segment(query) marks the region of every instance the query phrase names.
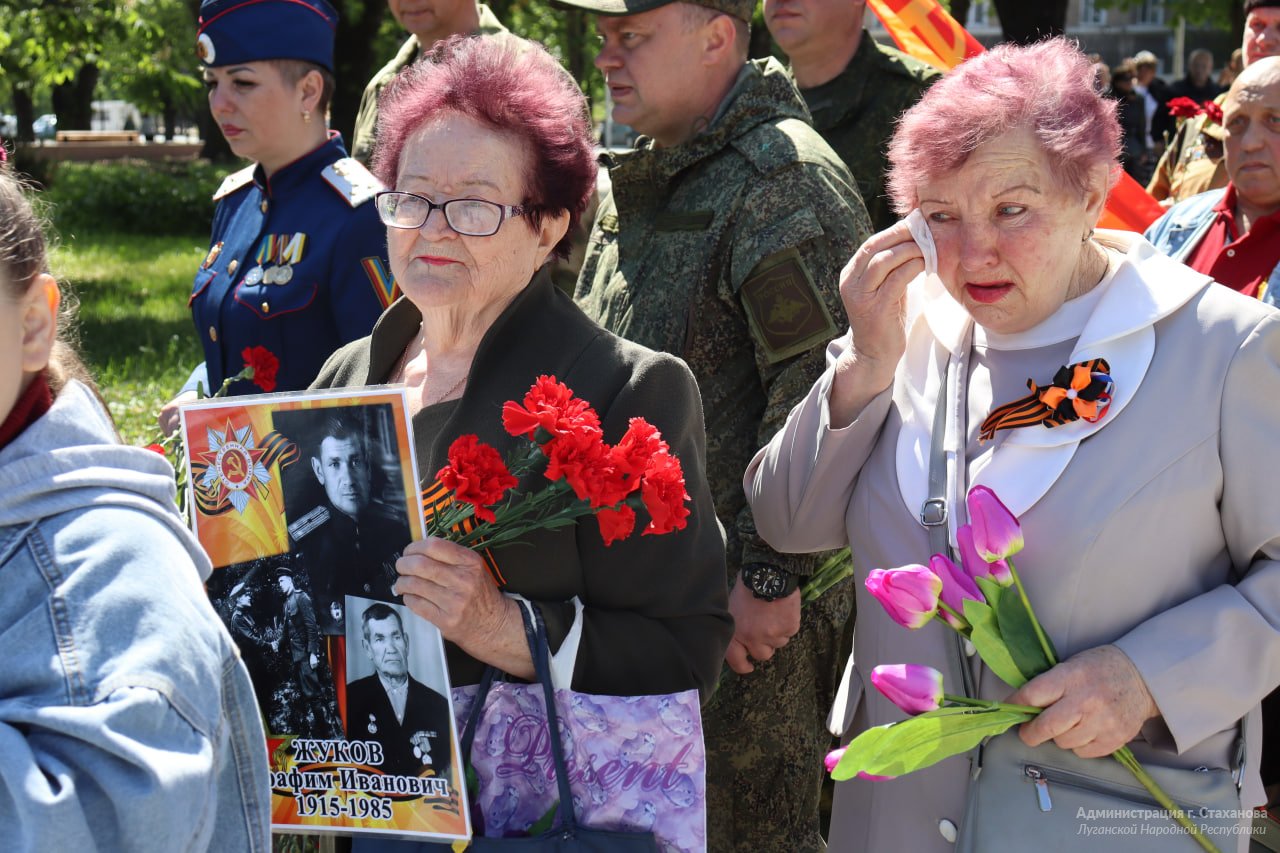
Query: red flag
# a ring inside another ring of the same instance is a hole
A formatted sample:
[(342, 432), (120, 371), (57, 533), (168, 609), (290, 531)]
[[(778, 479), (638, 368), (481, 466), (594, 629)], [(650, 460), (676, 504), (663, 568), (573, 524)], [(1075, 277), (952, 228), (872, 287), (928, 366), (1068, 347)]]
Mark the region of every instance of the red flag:
[[(868, 0), (868, 5), (881, 21), (901, 50), (945, 72), (966, 59), (983, 52), (984, 48), (944, 9), (934, 0)], [(1108, 200), (1099, 222), (1100, 227), (1142, 232), (1164, 212), (1164, 208), (1126, 173), (1122, 173)]]

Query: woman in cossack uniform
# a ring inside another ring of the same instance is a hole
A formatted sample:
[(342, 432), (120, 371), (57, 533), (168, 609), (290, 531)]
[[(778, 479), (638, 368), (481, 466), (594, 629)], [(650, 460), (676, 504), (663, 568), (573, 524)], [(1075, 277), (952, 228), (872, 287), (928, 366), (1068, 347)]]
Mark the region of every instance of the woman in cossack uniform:
[[(206, 360), (195, 369), (177, 397), (160, 411), (160, 426), (169, 434), (178, 426), (178, 404), (196, 398), (198, 383), (210, 395), (245, 366), (244, 349), (262, 345), (278, 358), (277, 391), (307, 388), (328, 356), (341, 345), (369, 334), (380, 313), (398, 295), (386, 262), (386, 236), (371, 200), (382, 185), (360, 164), (348, 156), (340, 135), (326, 129), (325, 115), (334, 88), (333, 51), (337, 14), (326, 0), (205, 0), (201, 7), (197, 45), (213, 117), (234, 152), (254, 164), (227, 177), (213, 197), (218, 202), (209, 249), (195, 275), (189, 303)], [(254, 393), (257, 386), (244, 380), (230, 385), (229, 394)]]

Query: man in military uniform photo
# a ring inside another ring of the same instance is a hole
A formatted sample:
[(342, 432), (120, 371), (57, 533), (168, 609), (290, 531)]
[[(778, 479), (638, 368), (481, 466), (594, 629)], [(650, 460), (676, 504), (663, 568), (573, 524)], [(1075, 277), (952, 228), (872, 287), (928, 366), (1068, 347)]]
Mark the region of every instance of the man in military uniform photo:
[(396, 578), (394, 563), (411, 538), (403, 508), (387, 505), (373, 499), (374, 473), (368, 441), (357, 417), (324, 412), (324, 419), (307, 452), (310, 471), (324, 492), (325, 500), (292, 520), (288, 527), (294, 550), (309, 572), (312, 592), (317, 597), (319, 622), (324, 634), (343, 634), (345, 595), (392, 599), (390, 589)]
[(824, 369), (824, 345), (846, 324), (838, 292), (839, 272), (871, 228), (856, 186), (844, 164), (808, 123), (808, 111), (785, 70), (775, 60), (746, 61), (752, 0), (701, 0), (691, 3), (656, 0), (567, 0), (567, 4), (597, 12), (602, 45), (597, 59), (615, 104), (613, 118), (644, 134), (633, 152), (606, 156), (612, 187), (597, 215), (574, 298), (590, 316), (621, 337), (683, 357), (699, 381), (707, 427), (707, 474), (727, 538), (730, 605), (737, 627), (727, 655), (729, 667), (705, 712), (710, 851), (822, 851), (817, 812), (823, 758), (830, 740), (823, 725), (837, 673), (833, 662), (844, 617), (819, 600), (801, 610), (798, 586), (825, 555), (779, 555), (757, 537), (740, 481), (754, 451), (769, 439)]
[(374, 741), (382, 745), (384, 759), (379, 769), (388, 774), (417, 776), (429, 768), (440, 776), (447, 776), (451, 761), (449, 704), (442, 694), (412, 677), (409, 670), (409, 642), (400, 613), (390, 605), (374, 602), (361, 613), (362, 647), (373, 665), (374, 673), (347, 684), (347, 740)]
[(368, 166), (373, 152), (378, 114), (378, 99), (382, 90), (399, 72), (413, 63), (437, 42), (455, 35), (487, 35), (507, 31), (487, 6), (474, 0), (437, 0), (425, 4), (417, 0), (387, 0), (390, 10), (397, 23), (411, 34), (395, 56), (373, 76), (364, 90), (358, 111), (352, 145), (352, 156)]
[(774, 40), (787, 55), (796, 83), (812, 115), (814, 127), (844, 161), (855, 178), (875, 230), (884, 230), (897, 221), (884, 190), (884, 177), (888, 166), (886, 147), (898, 117), (918, 100), (939, 73), (931, 66), (893, 48), (880, 44), (862, 27), (866, 11), (866, 0), (764, 0), (764, 20)]
[(317, 672), (319, 665), (319, 635), (313, 603), (308, 594), (296, 588), (292, 569), (286, 565), (277, 569), (279, 590), (284, 597), (283, 612), (283, 637), (293, 665), (293, 673), (300, 693), (304, 699), (313, 699), (320, 695), (320, 681)]

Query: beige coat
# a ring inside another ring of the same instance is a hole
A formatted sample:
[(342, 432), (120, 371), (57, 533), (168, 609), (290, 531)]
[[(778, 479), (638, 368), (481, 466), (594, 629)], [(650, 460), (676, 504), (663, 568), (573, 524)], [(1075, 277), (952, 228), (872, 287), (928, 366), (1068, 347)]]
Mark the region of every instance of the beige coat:
[[(1015, 561), (1038, 614), (1062, 657), (1113, 642), (1133, 660), (1161, 710), (1132, 746), (1142, 761), (1173, 766), (1230, 767), (1237, 725), (1280, 680), (1280, 451), (1280, 313), (1218, 285), (1159, 255), (1141, 238), (1109, 236), (1127, 255), (1081, 334), (1071, 361), (1105, 355), (1116, 379), (1116, 404), (1100, 423), (1020, 430), (997, 449), (976, 481), (1013, 496), (1028, 543)], [(747, 470), (744, 483), (762, 535), (778, 550), (810, 551), (851, 544), (858, 571), (927, 561), (928, 536), (907, 503), (923, 493), (932, 409), (918, 411), (949, 357), (948, 347), (969, 347), (952, 301), (940, 317), (909, 319), (908, 353), (891, 388), (872, 401), (852, 426), (830, 429), (826, 401), (832, 379), (829, 369)], [(831, 840), (832, 851), (948, 851), (938, 823), (961, 824), (969, 763), (961, 756), (892, 782), (839, 784)], [(925, 663), (946, 672), (949, 692), (960, 692), (946, 653), (951, 631), (936, 622), (912, 633), (892, 623), (860, 583), (851, 702), (852, 733), (902, 717), (875, 689), (860, 692), (873, 666), (883, 663)], [(1257, 736), (1250, 744), (1244, 801), (1261, 802)], [(1010, 690), (984, 669), (979, 674), (979, 694), (1002, 699)], [(848, 335), (831, 346), (831, 357), (848, 345)]]

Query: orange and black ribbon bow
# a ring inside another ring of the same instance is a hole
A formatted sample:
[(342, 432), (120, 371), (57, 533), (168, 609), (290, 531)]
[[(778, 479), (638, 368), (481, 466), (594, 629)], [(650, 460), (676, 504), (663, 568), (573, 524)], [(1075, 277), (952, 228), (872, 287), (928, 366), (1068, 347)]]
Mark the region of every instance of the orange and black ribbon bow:
[(1039, 424), (1051, 428), (1082, 418), (1089, 422), (1096, 422), (1104, 416), (1111, 402), (1114, 388), (1109, 366), (1105, 359), (1098, 358), (1060, 368), (1055, 374), (1052, 383), (1042, 389), (1030, 378), (1027, 383), (1031, 392), (1026, 396), (1001, 406), (992, 411), (981, 425), (979, 441), (984, 443), (994, 437), (996, 431)]

